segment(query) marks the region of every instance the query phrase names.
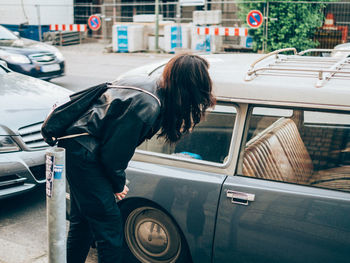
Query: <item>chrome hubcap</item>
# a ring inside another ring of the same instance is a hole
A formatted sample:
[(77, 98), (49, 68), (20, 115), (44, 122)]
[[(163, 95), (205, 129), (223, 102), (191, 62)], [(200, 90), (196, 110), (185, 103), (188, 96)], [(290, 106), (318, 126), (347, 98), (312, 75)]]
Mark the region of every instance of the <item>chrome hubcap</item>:
[(144, 220), (137, 223), (135, 228), (136, 230), (135, 234), (136, 240), (141, 249), (147, 254), (154, 257), (161, 257), (167, 252), (168, 248), (168, 236), (166, 232), (161, 225), (153, 221)]
[(172, 263), (176, 261), (180, 254), (181, 250), (181, 238), (178, 233), (176, 228), (168, 217), (163, 212), (151, 207), (141, 207), (132, 211), (129, 215), (125, 223), (125, 236), (128, 246), (135, 257), (143, 263)]

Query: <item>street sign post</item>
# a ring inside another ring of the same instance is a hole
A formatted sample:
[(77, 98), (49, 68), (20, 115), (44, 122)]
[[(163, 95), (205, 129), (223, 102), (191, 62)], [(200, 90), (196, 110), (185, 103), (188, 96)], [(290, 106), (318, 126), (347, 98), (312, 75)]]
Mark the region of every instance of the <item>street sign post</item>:
[(252, 28), (259, 28), (262, 24), (264, 19), (262, 13), (260, 11), (256, 10), (251, 10), (248, 14), (246, 20), (248, 25)]
[(101, 20), (99, 16), (97, 15), (91, 15), (88, 20), (88, 25), (91, 30), (96, 31), (100, 29), (101, 27)]

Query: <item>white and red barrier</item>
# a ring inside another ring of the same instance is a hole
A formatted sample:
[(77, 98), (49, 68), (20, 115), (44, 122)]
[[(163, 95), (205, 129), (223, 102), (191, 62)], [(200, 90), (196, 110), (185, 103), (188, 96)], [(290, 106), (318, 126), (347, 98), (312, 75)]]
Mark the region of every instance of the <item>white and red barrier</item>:
[(74, 31), (85, 32), (87, 29), (87, 25), (85, 24), (51, 24), (50, 27), (50, 31)]
[(200, 35), (206, 35), (225, 36), (248, 36), (248, 28), (244, 28), (226, 27), (197, 27), (196, 30), (197, 34)]

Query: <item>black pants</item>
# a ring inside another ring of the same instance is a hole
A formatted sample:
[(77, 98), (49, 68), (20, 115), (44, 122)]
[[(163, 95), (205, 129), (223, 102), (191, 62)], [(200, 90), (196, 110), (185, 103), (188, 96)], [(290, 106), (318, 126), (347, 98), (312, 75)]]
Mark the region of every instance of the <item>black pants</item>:
[(70, 217), (70, 224), (67, 242), (67, 263), (81, 263), (85, 262), (90, 246), (94, 240), (97, 246), (99, 263), (114, 263), (121, 262), (123, 237), (122, 219), (118, 205), (117, 206), (111, 184), (108, 179), (104, 174), (102, 169), (95, 156), (73, 139), (68, 139), (60, 142), (58, 146), (66, 148), (66, 174), (70, 189), (71, 204)]

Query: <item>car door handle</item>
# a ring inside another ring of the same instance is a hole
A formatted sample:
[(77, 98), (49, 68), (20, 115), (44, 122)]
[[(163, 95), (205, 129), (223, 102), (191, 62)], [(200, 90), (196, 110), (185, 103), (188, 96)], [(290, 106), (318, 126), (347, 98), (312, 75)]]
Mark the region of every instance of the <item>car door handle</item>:
[(226, 190), (226, 196), (229, 198), (231, 198), (231, 203), (244, 205), (248, 205), (250, 201), (251, 202), (255, 201), (255, 194), (241, 192), (229, 190)]

